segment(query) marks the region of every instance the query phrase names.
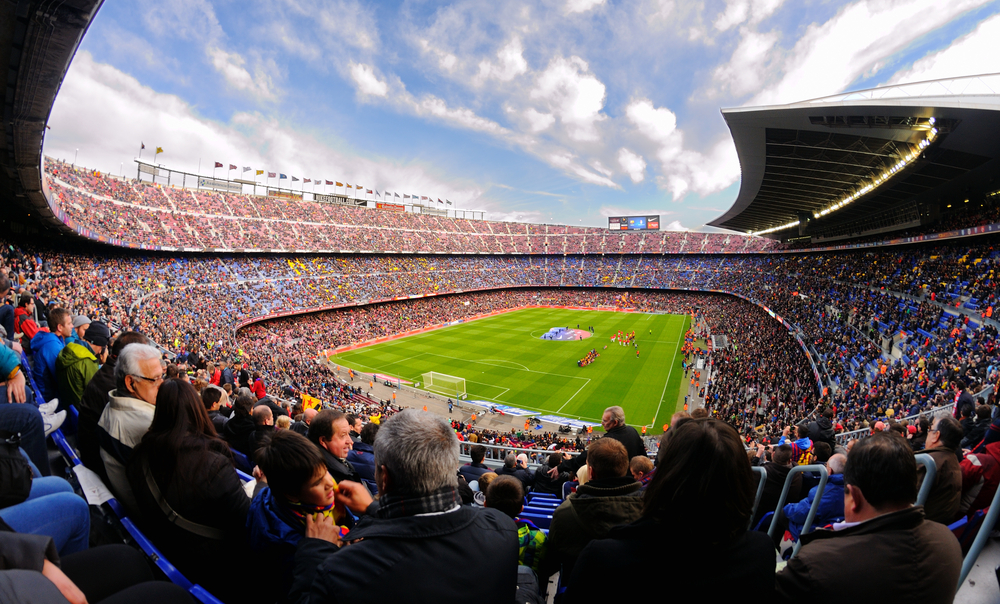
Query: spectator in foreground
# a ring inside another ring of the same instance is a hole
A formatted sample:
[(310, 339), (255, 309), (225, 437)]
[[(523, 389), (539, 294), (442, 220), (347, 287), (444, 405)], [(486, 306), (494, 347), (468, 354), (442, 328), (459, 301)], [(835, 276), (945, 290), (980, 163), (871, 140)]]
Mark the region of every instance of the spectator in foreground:
[(261, 481), (268, 485), (258, 492), (251, 503), (247, 523), (251, 548), (258, 559), (265, 560), (276, 567), (276, 576), (269, 581), (262, 582), (262, 588), (271, 592), (270, 601), (278, 601), (286, 596), (291, 586), (295, 548), (305, 534), (306, 515), (319, 514), (332, 517), (337, 524), (342, 524), (346, 514), (342, 507), (335, 511), (334, 495), (337, 485), (328, 472), (320, 451), (303, 436), (289, 430), (282, 430), (274, 434), (269, 441), (256, 452), (255, 459), (263, 475)]
[(146, 344), (133, 343), (124, 347), (117, 361), (115, 371), (116, 389), (109, 394), (109, 401), (98, 421), (98, 437), (101, 457), (109, 480), (109, 487), (119, 501), (130, 511), (136, 507), (126, 472), (134, 448), (145, 435), (153, 420), (158, 390), (163, 381), (163, 371), (159, 350)]
[[(345, 538), (353, 544), (340, 550), (336, 524), (331, 518), (306, 519), (306, 536), (297, 547), (292, 601), (327, 602), (457, 602), (473, 600), (481, 604), (508, 604), (514, 600), (518, 558), (517, 533), (514, 522), (500, 511), (462, 506), (457, 492), (455, 469), (459, 464), (457, 435), (441, 417), (407, 408), (383, 423), (375, 443), (376, 480), (381, 497), (376, 503), (360, 483), (341, 482), (337, 497), (357, 514), (366, 514)], [(481, 569), (485, 572), (455, 572), (462, 568)]]
[[(962, 474), (957, 450), (963, 434), (960, 422), (950, 416), (941, 416), (934, 419), (926, 440), (926, 449), (920, 452), (930, 455), (935, 461), (937, 468), (935, 480), (924, 506), (927, 519), (947, 525), (956, 519), (961, 505), (962, 485)], [(918, 490), (923, 481), (925, 471), (922, 465), (918, 470)]]
[(476, 444), (471, 446), (470, 451), (471, 462), (460, 467), (459, 471), (470, 485), (474, 482), (479, 480), (482, 475), (493, 470), (483, 463), (486, 452), (486, 447), (482, 445)]
[(78, 407), (86, 387), (107, 358), (108, 346), (111, 334), (109, 328), (103, 322), (96, 321), (87, 323), (87, 328), (79, 342), (74, 340), (66, 343), (56, 358), (56, 374), (57, 390), (61, 403)]
[(955, 537), (944, 525), (924, 519), (923, 506), (913, 506), (917, 495), (917, 467), (912, 452), (904, 440), (888, 435), (875, 435), (859, 442), (850, 452), (844, 472), (845, 492), (845, 522), (834, 525), (833, 530), (817, 530), (802, 536), (803, 548), (776, 576), (776, 588), (780, 601), (795, 603), (806, 601), (817, 604), (842, 602), (844, 580), (849, 580), (852, 592), (851, 601), (859, 604), (884, 602), (887, 594), (900, 602), (953, 602), (962, 563), (961, 549)]
[(360, 441), (353, 443), (353, 448), (348, 454), (347, 459), (352, 465), (364, 481), (374, 483), (375, 480), (374, 475), (375, 471), (374, 458), (374, 444), (376, 436), (380, 426), (370, 422), (360, 430)]
[(619, 406), (613, 406), (606, 409), (603, 414), (601, 423), (606, 432), (606, 437), (617, 440), (625, 446), (629, 460), (638, 455), (646, 456), (647, 452), (642, 438), (634, 427), (626, 425), (624, 410)]
[(587, 544), (596, 539), (604, 539), (613, 527), (631, 522), (639, 518), (643, 505), (641, 486), (629, 473), (629, 459), (625, 446), (615, 439), (603, 438), (590, 442), (587, 451), (587, 466), (590, 480), (583, 484), (554, 511), (549, 532), (549, 549), (546, 559), (546, 569), (540, 578), (543, 582), (560, 568), (565, 577), (570, 577), (577, 558)]
[(255, 582), (240, 579), (248, 564), (246, 520), (250, 501), (237, 474), (227, 444), (217, 436), (200, 397), (191, 384), (178, 379), (165, 380), (158, 390), (153, 422), (137, 447), (128, 466), (128, 477), (137, 506), (135, 516), (148, 537), (191, 581), (200, 584), (224, 602), (263, 602)]
[(339, 483), (346, 480), (361, 483), (362, 479), (354, 467), (347, 459), (348, 454), (352, 449), (353, 444), (349, 433), (350, 427), (346, 415), (342, 412), (328, 409), (318, 413), (311, 423), (308, 436), (310, 441), (319, 447), (331, 476)]
[[(515, 521), (518, 531), (519, 550), (518, 554), (519, 574), (518, 585), (519, 589), (527, 588), (535, 594), (539, 594), (545, 590), (539, 588), (538, 578), (545, 555), (547, 536), (529, 520), (517, 518), (523, 509), (524, 491), (520, 481), (511, 476), (501, 476), (491, 483), (486, 495), (485, 507), (499, 510)], [(524, 575), (530, 576), (527, 581), (523, 580)]]
[[(826, 464), (829, 475), (823, 494), (812, 525), (813, 529), (825, 526), (835, 521), (843, 520), (844, 514), (844, 490), (843, 473), (847, 458), (842, 454), (834, 454)], [(793, 539), (798, 540), (807, 517), (816, 495), (818, 487), (812, 487), (804, 499), (796, 503), (791, 503), (784, 506), (783, 511), (788, 521), (788, 529)]]
[(630, 524), (611, 529), (606, 539), (592, 541), (583, 550), (568, 580), (567, 601), (612, 601), (620, 599), (621, 585), (603, 578), (629, 575), (649, 577), (662, 570), (693, 559), (712, 562), (685, 566), (685, 583), (697, 586), (700, 600), (711, 602), (768, 602), (773, 595), (774, 548), (766, 534), (747, 530), (756, 493), (756, 482), (739, 436), (733, 427), (720, 420), (696, 418), (673, 428), (659, 449), (657, 470), (642, 499), (641, 517)]
[(33, 374), (35, 382), (45, 402), (49, 402), (58, 396), (58, 392), (56, 380), (56, 359), (70, 336), (75, 334), (72, 322), (72, 316), (67, 310), (60, 308), (53, 308), (49, 314), (49, 321), (52, 331), (44, 330), (39, 330), (31, 340), (31, 347), (34, 363)]
[(220, 410), (225, 393), (222, 389), (216, 386), (207, 386), (201, 392), (201, 397), (209, 417), (212, 422), (217, 434), (223, 434), (225, 425), (228, 421), (226, 417), (221, 414)]

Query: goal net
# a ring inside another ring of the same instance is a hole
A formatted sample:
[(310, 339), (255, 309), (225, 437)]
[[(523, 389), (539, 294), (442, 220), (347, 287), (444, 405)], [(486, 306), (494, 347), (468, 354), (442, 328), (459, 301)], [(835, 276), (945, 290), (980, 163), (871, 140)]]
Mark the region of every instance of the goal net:
[(451, 397), (459, 398), (466, 396), (466, 383), (464, 378), (449, 375), (435, 372), (429, 372), (422, 375), (424, 383), (426, 389), (433, 392)]

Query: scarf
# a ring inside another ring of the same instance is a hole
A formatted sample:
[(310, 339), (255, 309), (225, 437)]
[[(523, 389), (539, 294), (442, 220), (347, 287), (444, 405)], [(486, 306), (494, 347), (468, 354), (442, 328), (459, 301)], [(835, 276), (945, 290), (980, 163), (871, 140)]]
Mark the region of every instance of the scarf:
[(449, 486), (441, 488), (427, 495), (407, 495), (397, 496), (386, 494), (380, 497), (377, 514), (380, 519), (388, 519), (439, 512), (444, 512), (452, 509), (461, 503), (456, 487)]
[(336, 509), (334, 503), (324, 506), (317, 506), (300, 502), (294, 502), (286, 500), (282, 498), (275, 498), (279, 500), (279, 505), (300, 523), (304, 527), (306, 523), (306, 517), (312, 515), (319, 514), (325, 517), (332, 518), (336, 524), (340, 525), (344, 516), (343, 511)]

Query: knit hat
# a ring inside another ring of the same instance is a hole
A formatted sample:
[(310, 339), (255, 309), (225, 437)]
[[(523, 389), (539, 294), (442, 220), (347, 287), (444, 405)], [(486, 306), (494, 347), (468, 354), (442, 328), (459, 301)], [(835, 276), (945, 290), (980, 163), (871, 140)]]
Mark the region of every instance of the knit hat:
[(104, 347), (108, 345), (111, 335), (110, 331), (107, 325), (100, 321), (91, 322), (84, 335), (84, 340), (98, 346)]
[(73, 318), (73, 328), (75, 329), (85, 325), (91, 324), (92, 322), (90, 318), (84, 315), (78, 315)]

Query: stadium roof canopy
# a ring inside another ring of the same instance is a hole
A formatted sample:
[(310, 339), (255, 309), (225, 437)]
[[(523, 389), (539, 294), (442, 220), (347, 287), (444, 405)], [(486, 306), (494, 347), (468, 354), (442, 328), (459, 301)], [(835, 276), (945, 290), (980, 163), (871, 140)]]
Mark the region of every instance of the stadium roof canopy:
[(875, 88), (779, 106), (722, 109), (737, 148), (742, 175), (740, 192), (732, 207), (709, 225), (779, 238), (797, 235), (800, 222), (810, 230), (836, 229), (838, 225), (855, 225), (874, 216), (918, 208), (922, 218), (936, 211), (935, 205), (1000, 188), (996, 181), (1000, 168), (1000, 73)]
[(0, 65), (7, 65), (3, 95), (0, 100), (3, 118), (4, 136), (0, 151), (0, 196), (5, 217), (9, 219), (27, 213), (33, 217), (29, 221), (68, 231), (67, 227), (53, 215), (42, 193), (41, 156), (45, 128), (57, 93), (81, 39), (103, 0), (64, 0), (57, 2), (38, 0), (21, 0), (0, 3)]

